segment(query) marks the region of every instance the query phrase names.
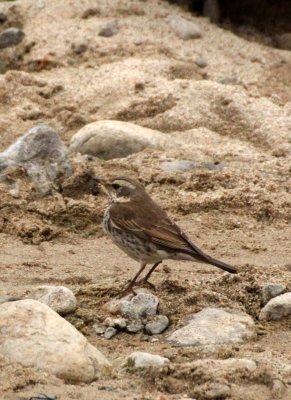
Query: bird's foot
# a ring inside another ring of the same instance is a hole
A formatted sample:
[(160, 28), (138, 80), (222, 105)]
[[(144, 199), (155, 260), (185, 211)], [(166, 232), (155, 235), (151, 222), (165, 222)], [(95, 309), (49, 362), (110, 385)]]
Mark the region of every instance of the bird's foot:
[(131, 286), (128, 286), (118, 294), (117, 298), (120, 299), (130, 294), (133, 294), (135, 296), (137, 294), (133, 288), (133, 285), (129, 285)]
[(136, 283), (136, 285), (144, 287), (147, 287), (152, 290), (156, 292), (156, 288), (154, 284), (145, 279), (142, 279)]

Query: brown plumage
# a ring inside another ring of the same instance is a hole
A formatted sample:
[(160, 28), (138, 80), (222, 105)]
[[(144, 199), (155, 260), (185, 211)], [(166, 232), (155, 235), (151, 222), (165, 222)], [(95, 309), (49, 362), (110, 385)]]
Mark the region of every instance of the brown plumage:
[(147, 264), (154, 264), (142, 282), (147, 282), (149, 277), (156, 267), (165, 259), (191, 260), (213, 265), (233, 274), (237, 272), (235, 268), (206, 254), (197, 247), (188, 237), (149, 196), (141, 184), (131, 179), (122, 177), (118, 177), (110, 181), (99, 180), (110, 197), (110, 203), (104, 215), (104, 229), (116, 244), (131, 257), (135, 259), (141, 263), (141, 267), (137, 274), (129, 284), (127, 291), (131, 289), (139, 276)]

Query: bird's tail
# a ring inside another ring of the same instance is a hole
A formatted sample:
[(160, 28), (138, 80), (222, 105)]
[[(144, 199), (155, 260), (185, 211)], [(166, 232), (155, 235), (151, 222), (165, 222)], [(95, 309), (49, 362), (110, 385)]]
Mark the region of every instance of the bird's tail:
[(214, 258), (208, 255), (203, 253), (204, 254), (200, 254), (201, 260), (201, 261), (215, 266), (221, 269), (230, 273), (235, 274), (238, 272), (236, 268), (233, 267), (228, 264)]

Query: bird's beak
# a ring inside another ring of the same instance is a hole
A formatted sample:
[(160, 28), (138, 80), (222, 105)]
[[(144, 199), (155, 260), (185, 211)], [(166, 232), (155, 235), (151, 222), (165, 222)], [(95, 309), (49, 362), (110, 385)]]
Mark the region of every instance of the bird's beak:
[(96, 177), (92, 177), (91, 181), (90, 182), (91, 186), (92, 194), (96, 194), (99, 193), (100, 187), (101, 185), (101, 187), (106, 194), (109, 194), (109, 189), (110, 185), (107, 183), (105, 179), (100, 178)]

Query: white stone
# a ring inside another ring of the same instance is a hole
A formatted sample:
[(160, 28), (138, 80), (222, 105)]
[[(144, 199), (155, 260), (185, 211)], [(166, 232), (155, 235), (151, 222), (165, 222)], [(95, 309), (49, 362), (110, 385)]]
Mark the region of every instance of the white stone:
[(291, 292), (290, 292), (283, 294), (272, 299), (265, 305), (261, 311), (259, 316), (259, 320), (279, 320), (283, 318), (287, 317), (291, 315)]
[(252, 318), (245, 313), (236, 311), (212, 308), (207, 308), (193, 315), (189, 323), (182, 328), (177, 330), (170, 335), (167, 340), (174, 346), (187, 346), (212, 345), (236, 343), (243, 343), (256, 336), (255, 324)]
[(87, 154), (108, 160), (109, 159), (125, 157), (129, 155), (143, 150), (148, 147), (161, 149), (167, 147), (168, 140), (167, 135), (157, 131), (127, 122), (110, 120), (102, 120), (88, 124), (79, 130), (72, 138), (70, 144), (70, 150), (76, 153)]
[(64, 315), (69, 313), (75, 311), (77, 305), (77, 301), (75, 296), (71, 290), (63, 286), (39, 286), (31, 292), (30, 297), (48, 306), (58, 313)]
[(145, 293), (139, 293), (129, 301), (125, 300), (121, 301), (121, 313), (123, 317), (132, 318), (143, 318), (156, 315), (159, 302), (158, 297), (151, 294)]
[(185, 40), (193, 39), (202, 37), (201, 36), (201, 32), (199, 28), (194, 22), (187, 20), (179, 15), (170, 15), (167, 19), (168, 23), (171, 28), (176, 34), (178, 36), (182, 39)]
[(161, 356), (159, 355), (154, 355), (149, 353), (136, 351), (130, 354), (127, 359), (127, 363), (130, 360), (134, 362), (134, 366), (137, 368), (141, 368), (151, 366), (162, 366), (169, 362), (169, 359)]
[(62, 379), (74, 382), (90, 382), (98, 377), (103, 367), (108, 366), (109, 363), (103, 354), (89, 343), (86, 338), (69, 323), (50, 308), (44, 304), (32, 299), (11, 302), (0, 305), (0, 353), (10, 361), (19, 363), (26, 367), (32, 367), (41, 370), (47, 371)]

